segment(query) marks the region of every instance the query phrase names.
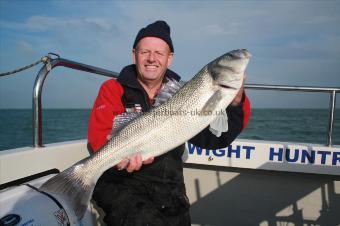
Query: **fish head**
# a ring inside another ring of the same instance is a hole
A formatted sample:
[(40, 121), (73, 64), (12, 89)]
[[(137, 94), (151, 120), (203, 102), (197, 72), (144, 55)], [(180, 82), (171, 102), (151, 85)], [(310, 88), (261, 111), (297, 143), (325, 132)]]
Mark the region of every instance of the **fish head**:
[(239, 50), (234, 50), (227, 53), (221, 56), (208, 64), (208, 70), (215, 84), (224, 88), (237, 90), (242, 86), (245, 70), (250, 59), (252, 55), (245, 49), (237, 49)]

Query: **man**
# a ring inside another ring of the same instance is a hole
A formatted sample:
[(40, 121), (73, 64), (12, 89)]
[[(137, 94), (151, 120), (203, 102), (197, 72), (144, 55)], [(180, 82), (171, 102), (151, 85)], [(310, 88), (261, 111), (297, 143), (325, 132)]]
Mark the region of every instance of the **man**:
[[(94, 192), (93, 198), (106, 214), (104, 220), (109, 225), (129, 225), (133, 226), (146, 225), (152, 226), (173, 225), (190, 225), (189, 202), (185, 192), (183, 173), (183, 165), (181, 157), (184, 150), (184, 144), (163, 155), (142, 161), (140, 154), (134, 155), (105, 172), (98, 182)], [(116, 116), (124, 112), (144, 112), (151, 109), (155, 98), (163, 83), (166, 83), (169, 79), (180, 80), (179, 75), (168, 69), (174, 58), (174, 49), (170, 35), (170, 28), (165, 21), (157, 21), (138, 31), (132, 50), (133, 64), (123, 68), (117, 80), (112, 79), (105, 82), (101, 87), (90, 116), (88, 136), (89, 148), (94, 152), (98, 150), (110, 139), (113, 121)], [(249, 103), (242, 89), (227, 110), (228, 120), (228, 131), (217, 137), (210, 132), (209, 127), (189, 141), (204, 148), (212, 148), (225, 147), (231, 143), (241, 131), (248, 119), (245, 115), (249, 114)]]

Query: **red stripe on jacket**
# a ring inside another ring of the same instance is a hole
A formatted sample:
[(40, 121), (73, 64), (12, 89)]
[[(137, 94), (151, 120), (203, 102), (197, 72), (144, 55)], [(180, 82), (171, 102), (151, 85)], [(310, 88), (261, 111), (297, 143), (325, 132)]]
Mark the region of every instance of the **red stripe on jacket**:
[(244, 130), (247, 126), (251, 115), (251, 106), (250, 101), (246, 94), (245, 95), (245, 91), (244, 94), (245, 98), (244, 100), (242, 109), (244, 117), (243, 115), (243, 128)]
[(96, 99), (90, 116), (88, 132), (88, 141), (90, 145), (94, 152), (98, 151), (107, 141), (107, 137), (112, 134), (111, 133), (114, 117), (124, 112), (125, 110), (121, 98), (124, 92), (123, 88), (114, 78), (103, 83), (99, 91), (98, 95)]

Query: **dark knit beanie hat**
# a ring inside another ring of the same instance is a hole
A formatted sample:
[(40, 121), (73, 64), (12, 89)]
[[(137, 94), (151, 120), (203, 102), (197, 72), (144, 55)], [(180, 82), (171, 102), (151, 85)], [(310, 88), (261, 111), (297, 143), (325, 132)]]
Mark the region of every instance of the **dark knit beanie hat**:
[(134, 42), (133, 47), (134, 48), (136, 48), (136, 46), (141, 39), (145, 37), (156, 37), (161, 39), (165, 41), (168, 45), (172, 53), (174, 50), (172, 42), (170, 35), (170, 28), (168, 24), (164, 21), (157, 21), (151, 24), (150, 24), (144, 28), (141, 29), (138, 33)]

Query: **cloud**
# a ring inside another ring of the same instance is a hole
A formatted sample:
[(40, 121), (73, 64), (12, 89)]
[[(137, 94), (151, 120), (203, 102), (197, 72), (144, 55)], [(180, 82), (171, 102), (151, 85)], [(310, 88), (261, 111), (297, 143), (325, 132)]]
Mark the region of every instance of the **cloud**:
[(23, 55), (32, 56), (34, 52), (34, 48), (29, 42), (22, 40), (20, 41), (18, 41), (17, 44), (16, 49), (18, 53), (18, 55), (22, 55), (23, 53)]
[(77, 30), (91, 32), (118, 32), (118, 27), (107, 18), (75, 18), (77, 19), (40, 16), (32, 16), (22, 23), (16, 23), (12, 22), (2, 21), (1, 26), (8, 29), (19, 30), (24, 30), (32, 32), (61, 32), (59, 31), (68, 32)]
[(258, 57), (270, 59), (269, 58), (280, 60), (284, 59), (297, 60), (311, 60), (315, 59), (324, 60), (340, 59), (340, 36), (334, 35), (327, 35), (329, 36), (321, 35), (322, 36), (316, 35), (313, 37), (306, 38), (294, 37), (290, 38), (280, 43), (272, 44), (262, 44), (255, 47), (256, 52)]
[(202, 34), (206, 36), (222, 36), (233, 35), (233, 36), (242, 34), (247, 26), (247, 21), (238, 21), (240, 22), (235, 21), (227, 24), (209, 24), (204, 26), (200, 29), (198, 29), (197, 33), (202, 35)]

